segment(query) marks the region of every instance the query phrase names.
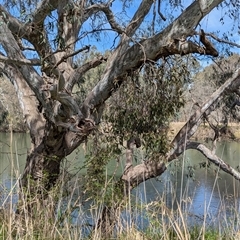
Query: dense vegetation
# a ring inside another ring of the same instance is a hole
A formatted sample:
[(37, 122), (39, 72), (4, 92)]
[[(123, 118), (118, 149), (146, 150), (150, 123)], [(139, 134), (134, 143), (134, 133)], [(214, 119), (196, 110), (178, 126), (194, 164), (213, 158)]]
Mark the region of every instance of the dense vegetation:
[[(13, 84), (19, 104), (13, 103), (15, 107), (10, 109), (6, 96), (9, 92), (7, 82), (1, 85), (1, 115), (0, 122), (4, 129), (23, 130), (22, 120), (30, 134), (32, 147), (27, 156), (25, 169), (20, 180), (19, 202), (17, 208), (15, 225), (9, 222), (8, 230), (19, 237), (35, 234), (37, 239), (41, 228), (46, 228), (45, 233), (51, 231), (45, 221), (52, 222), (60, 234), (53, 231), (56, 235), (71, 236), (61, 226), (79, 204), (70, 200), (66, 211), (62, 212), (60, 206), (65, 197), (63, 189), (68, 179), (63, 165), (65, 158), (80, 146), (85, 144), (87, 149), (84, 165), (86, 172), (82, 192), (87, 198), (91, 200), (98, 211), (96, 224), (90, 230), (95, 239), (114, 235), (123, 209), (131, 208), (131, 190), (146, 180), (160, 176), (174, 160), (179, 158), (187, 149), (193, 149), (200, 152), (211, 162), (240, 181), (240, 174), (235, 167), (225, 163), (215, 152), (216, 142), (226, 130), (229, 121), (238, 121), (239, 91), (240, 81), (239, 56), (231, 51), (240, 47), (235, 37), (239, 27), (239, 1), (214, 0), (210, 1), (194, 1), (189, 5), (183, 1), (124, 0), (108, 1), (66, 1), (44, 0), (24, 2), (26, 1), (2, 1), (0, 8), (1, 23), (0, 28), (0, 67), (2, 76)], [(213, 131), (211, 147), (199, 142), (192, 142), (192, 137), (203, 122), (207, 122)], [(189, 232), (184, 226), (184, 231), (179, 230), (182, 226), (174, 223), (172, 229), (160, 233), (166, 238), (182, 238), (189, 237), (196, 232)], [(202, 22), (216, 9), (220, 9), (221, 15), (214, 33), (207, 32), (208, 21)], [(123, 171), (120, 177), (114, 174), (109, 177), (106, 173), (107, 164), (114, 159), (116, 163), (123, 162)], [(170, 134), (169, 125), (173, 121), (186, 121), (177, 134)], [(136, 148), (140, 149), (144, 161), (134, 160), (134, 152)], [(206, 59), (213, 62), (202, 71), (201, 66), (206, 64)], [(225, 23), (229, 32), (218, 32), (221, 28)], [(158, 227), (164, 231), (166, 226), (162, 221)], [(173, 223), (170, 213), (168, 222)], [(205, 25), (206, 30), (198, 28)], [(21, 111), (24, 121), (19, 117)], [(232, 19), (232, 26), (227, 25)]]

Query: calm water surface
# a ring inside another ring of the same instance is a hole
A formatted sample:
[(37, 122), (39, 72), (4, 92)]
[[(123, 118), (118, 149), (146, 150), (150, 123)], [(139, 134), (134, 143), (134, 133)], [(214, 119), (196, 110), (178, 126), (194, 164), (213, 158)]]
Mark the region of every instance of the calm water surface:
[[(186, 161), (176, 161), (169, 165), (167, 170), (161, 177), (147, 181), (133, 191), (134, 195), (139, 203), (149, 203), (152, 201), (162, 201), (166, 202), (168, 207), (176, 210), (180, 204), (189, 214), (189, 219), (193, 224), (197, 221), (201, 221), (206, 215), (208, 223), (216, 223), (216, 219), (236, 217), (237, 214), (240, 219), (240, 183), (229, 175), (221, 171), (211, 163), (208, 167), (205, 157), (196, 151), (190, 150), (183, 157)], [(15, 133), (12, 137), (7, 133), (0, 133), (0, 202), (1, 206), (6, 201), (9, 190), (16, 181), (15, 176), (19, 176), (23, 171), (27, 154), (30, 147), (30, 140), (28, 134)], [(235, 167), (240, 166), (240, 143), (232, 142), (222, 142), (218, 144), (217, 152), (220, 157), (228, 162), (231, 166)], [(84, 157), (84, 152), (82, 148), (68, 156), (66, 163), (69, 167), (69, 172), (74, 172), (82, 166)], [(116, 169), (116, 164), (114, 160), (108, 167), (109, 175)], [(120, 175), (123, 168), (120, 164), (118, 171)], [(11, 170), (14, 165), (14, 171)]]

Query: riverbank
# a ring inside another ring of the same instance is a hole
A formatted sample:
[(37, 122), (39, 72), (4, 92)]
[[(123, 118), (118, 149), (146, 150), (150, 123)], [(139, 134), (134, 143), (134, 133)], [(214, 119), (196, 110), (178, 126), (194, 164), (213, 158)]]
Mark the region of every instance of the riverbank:
[[(220, 136), (220, 140), (230, 140), (239, 141), (240, 139), (240, 124), (238, 123), (229, 123), (226, 129), (223, 129), (223, 126), (218, 126), (219, 130), (221, 130)], [(214, 132), (211, 128), (208, 123), (204, 124), (201, 124), (194, 135), (193, 135), (192, 139), (196, 141), (201, 140), (206, 140), (206, 141), (210, 140), (214, 138)], [(169, 137), (172, 138), (176, 135), (179, 130), (184, 126), (185, 122), (174, 122), (170, 123)]]
[[(229, 123), (226, 130), (221, 132), (221, 140), (229, 140), (240, 141), (240, 124), (236, 123)], [(199, 140), (211, 140), (214, 136), (214, 132), (209, 125), (209, 124), (205, 123), (207, 124), (201, 124), (197, 131), (192, 138), (192, 140), (198, 141)], [(28, 132), (26, 126), (25, 127), (23, 123), (20, 122), (10, 127), (8, 123), (8, 125), (0, 125), (0, 132), (7, 132), (5, 133), (12, 131), (18, 133), (26, 133)], [(184, 122), (172, 122), (171, 124), (170, 122), (169, 134), (169, 138), (172, 139), (184, 125), (186, 123)], [(219, 129), (222, 127), (224, 126), (220, 126)]]
[[(179, 160), (172, 163), (161, 177), (144, 182), (132, 191), (132, 197), (126, 200), (116, 214), (116, 231), (114, 237), (105, 239), (153, 240), (204, 239), (238, 239), (240, 228), (240, 214), (239, 209), (240, 183), (213, 165), (207, 165), (205, 159), (195, 151), (190, 150), (185, 153), (183, 166)], [(28, 134), (13, 134), (13, 152), (12, 156), (9, 148), (10, 134), (2, 134), (1, 155), (0, 174), (1, 205), (5, 207), (0, 212), (0, 239), (54, 239), (58, 240), (62, 239), (95, 239), (101, 239), (102, 233), (94, 231), (97, 225), (97, 221), (103, 209), (103, 205), (97, 201), (90, 204), (82, 193), (81, 185), (84, 181), (85, 173), (81, 173), (83, 158), (83, 152), (78, 151), (66, 159), (66, 164), (56, 191), (51, 191), (50, 200), (59, 199), (57, 213), (52, 219), (49, 206), (54, 206), (54, 202), (45, 207), (36, 210), (39, 215), (35, 220), (27, 217), (23, 223), (24, 232), (18, 228), (18, 224), (15, 223), (14, 214), (17, 186), (15, 180), (20, 178), (25, 165), (27, 150), (30, 145)], [(228, 160), (228, 165), (235, 166), (239, 163), (240, 150), (238, 141), (224, 141), (218, 143), (218, 151), (223, 160)], [(114, 159), (106, 170), (106, 176), (113, 171), (116, 178), (122, 176), (116, 170), (116, 163)], [(113, 184), (106, 180), (105, 189), (111, 190)], [(75, 176), (69, 182), (65, 182), (71, 176)], [(93, 231), (92, 237), (88, 234)], [(66, 211), (65, 206), (69, 206)], [(10, 165), (9, 158), (12, 161)]]

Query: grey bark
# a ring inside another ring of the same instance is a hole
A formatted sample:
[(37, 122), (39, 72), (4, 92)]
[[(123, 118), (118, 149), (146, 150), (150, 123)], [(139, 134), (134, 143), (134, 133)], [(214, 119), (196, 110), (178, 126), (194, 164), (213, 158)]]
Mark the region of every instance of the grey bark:
[[(109, 5), (97, 4), (88, 7), (85, 0), (78, 5), (73, 1), (65, 1), (43, 0), (33, 14), (31, 22), (25, 24), (10, 14), (0, 5), (1, 22), (0, 29), (0, 41), (7, 54), (0, 57), (0, 67), (13, 82), (18, 92), (19, 99), (32, 139), (32, 150), (29, 154), (23, 176), (23, 186), (27, 185), (29, 178), (40, 184), (45, 176), (43, 188), (47, 190), (55, 183), (59, 173), (60, 162), (83, 142), (99, 121), (104, 103), (111, 95), (127, 78), (128, 72), (138, 68), (146, 61), (154, 61), (160, 58), (175, 54), (184, 54), (195, 53), (216, 56), (217, 52), (204, 35), (203, 31), (201, 35), (204, 46), (197, 45), (186, 39), (193, 35), (197, 26), (202, 18), (224, 0), (213, 0), (206, 5), (199, 1), (195, 1), (175, 20), (166, 29), (151, 37), (138, 42), (133, 41), (134, 35), (151, 8), (154, 0), (143, 0), (136, 12), (125, 28), (119, 26)], [(121, 34), (119, 44), (107, 60), (101, 57), (75, 69), (72, 65), (72, 57), (80, 51), (75, 51), (76, 42), (79, 40), (78, 35), (83, 24), (94, 14), (102, 11), (113, 30)], [(81, 105), (77, 104), (71, 93), (73, 87), (86, 71), (101, 64), (103, 61), (107, 61), (104, 74), (99, 82), (92, 90)], [(132, 186), (164, 172), (166, 168), (165, 163), (161, 161), (157, 162), (149, 160), (136, 166), (125, 172), (122, 178)], [(55, 52), (51, 47), (44, 26), (44, 20), (53, 10), (57, 10), (58, 16), (58, 36), (64, 40), (64, 45), (59, 43)], [(200, 117), (197, 112), (191, 121), (191, 128), (184, 128), (173, 142), (174, 148), (168, 157), (169, 161), (181, 152), (184, 134), (191, 135), (199, 122)], [(27, 59), (22, 52), (21, 39), (25, 39), (31, 43), (38, 55), (38, 59)], [(38, 74), (33, 68), (33, 64), (40, 64), (42, 75)], [(70, 22), (68, 16), (75, 16)], [(207, 111), (210, 107), (205, 107), (203, 111)], [(180, 141), (179, 148), (176, 140)]]

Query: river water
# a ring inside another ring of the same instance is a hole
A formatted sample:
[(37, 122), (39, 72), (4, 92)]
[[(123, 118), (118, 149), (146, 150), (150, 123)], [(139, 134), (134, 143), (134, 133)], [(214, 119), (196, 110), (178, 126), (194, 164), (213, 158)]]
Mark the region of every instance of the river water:
[[(154, 201), (165, 201), (167, 208), (176, 210), (180, 207), (185, 209), (188, 213), (190, 223), (194, 224), (198, 221), (207, 220), (208, 224), (217, 224), (222, 218), (226, 224), (229, 219), (240, 219), (240, 183), (231, 176), (221, 171), (214, 165), (207, 162), (203, 155), (193, 150), (188, 150), (182, 158), (168, 165), (168, 169), (161, 177), (147, 181), (132, 191), (137, 201), (142, 204), (148, 204)], [(11, 188), (16, 182), (16, 177), (20, 176), (24, 169), (27, 152), (30, 147), (30, 140), (28, 134), (16, 133), (12, 135), (8, 133), (0, 133), (0, 205), (5, 204), (8, 199), (8, 195)], [(231, 166), (236, 167), (240, 166), (240, 143), (234, 142), (219, 142), (217, 149), (218, 156), (227, 161)], [(67, 163), (70, 167), (70, 171), (74, 171), (74, 169), (78, 169), (82, 166), (85, 152), (81, 149), (69, 155)], [(114, 160), (108, 167), (109, 175), (116, 168)], [(124, 166), (120, 166), (121, 170)], [(12, 201), (16, 201), (15, 197)]]

